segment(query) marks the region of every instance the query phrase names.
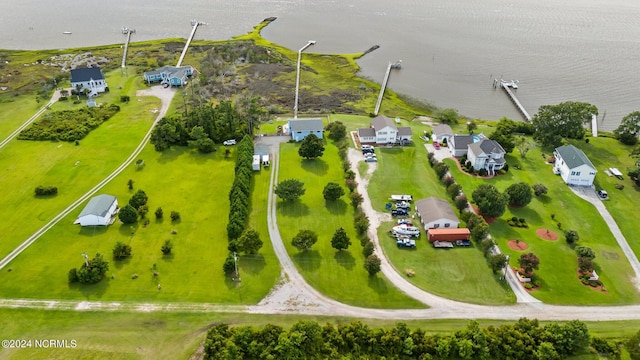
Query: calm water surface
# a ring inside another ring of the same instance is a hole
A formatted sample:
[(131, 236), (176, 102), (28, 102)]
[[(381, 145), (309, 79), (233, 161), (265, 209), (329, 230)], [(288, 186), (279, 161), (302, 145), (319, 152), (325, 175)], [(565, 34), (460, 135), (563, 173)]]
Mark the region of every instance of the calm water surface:
[[(196, 0), (186, 1), (150, 0), (127, 1), (121, 0), (76, 2), (68, 0), (48, 1), (26, 0), (16, 1), (0, 0), (0, 48), (19, 49), (65, 48), (116, 43), (124, 40), (120, 30), (122, 26), (136, 28), (133, 41), (188, 36), (191, 18), (209, 23), (197, 30), (196, 39), (224, 39), (245, 33), (267, 16), (277, 16), (278, 20), (262, 31), (265, 38), (296, 50), (312, 38), (318, 44), (307, 51), (326, 53), (357, 53), (377, 44), (381, 48), (359, 60), (363, 75), (381, 82), (388, 61), (403, 60), (403, 69), (391, 75), (389, 87), (442, 107), (451, 107), (470, 117), (496, 119), (504, 116), (521, 119), (505, 94), (490, 87), (492, 78), (520, 79), (519, 99), (532, 115), (539, 106), (568, 100), (587, 101), (598, 106), (603, 129), (614, 129), (624, 115), (640, 109), (640, 73), (637, 65), (640, 58), (640, 2), (631, 0), (540, 0), (536, 1), (504, 0), (463, 1), (371, 0), (318, 1), (290, 0)], [(73, 35), (62, 35), (69, 30)]]

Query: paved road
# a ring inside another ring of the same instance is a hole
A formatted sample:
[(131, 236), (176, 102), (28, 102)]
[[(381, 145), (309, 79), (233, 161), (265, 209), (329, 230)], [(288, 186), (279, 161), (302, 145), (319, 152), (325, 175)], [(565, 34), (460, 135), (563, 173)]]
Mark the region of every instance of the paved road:
[(57, 215), (18, 246), (4, 258), (0, 262), (0, 270), (7, 265), (47, 231), (101, 189), (105, 185), (119, 174), (136, 159), (148, 142), (155, 124), (166, 114), (174, 94), (176, 90), (170, 89), (165, 89), (160, 86), (157, 86), (150, 89), (138, 92), (137, 96), (155, 96), (160, 98), (162, 103), (162, 108), (158, 111), (158, 115), (149, 130), (133, 152), (123, 163), (103, 180)]
[(34, 115), (21, 125), (13, 132), (6, 138), (0, 142), (0, 149), (1, 149), (12, 140), (23, 130), (28, 126), (36, 119), (46, 111), (48, 110), (50, 106), (56, 102), (60, 97), (60, 90), (55, 90), (50, 101), (37, 111)]

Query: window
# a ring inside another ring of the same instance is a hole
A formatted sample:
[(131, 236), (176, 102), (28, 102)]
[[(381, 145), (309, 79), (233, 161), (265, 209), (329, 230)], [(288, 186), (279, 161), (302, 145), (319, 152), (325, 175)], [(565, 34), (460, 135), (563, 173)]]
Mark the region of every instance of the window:
[(437, 224), (434, 224), (433, 228), (438, 228), (439, 226), (439, 224), (435, 223)]
[(575, 172), (576, 177), (577, 176), (580, 176), (582, 174), (580, 173), (582, 172), (579, 171)]
[(446, 228), (450, 227), (450, 223), (447, 223), (443, 226)]
[(591, 172), (588, 174), (593, 176), (597, 174), (594, 172)]
[(380, 135), (385, 135), (388, 133), (386, 132), (381, 132), (383, 131), (377, 133)]

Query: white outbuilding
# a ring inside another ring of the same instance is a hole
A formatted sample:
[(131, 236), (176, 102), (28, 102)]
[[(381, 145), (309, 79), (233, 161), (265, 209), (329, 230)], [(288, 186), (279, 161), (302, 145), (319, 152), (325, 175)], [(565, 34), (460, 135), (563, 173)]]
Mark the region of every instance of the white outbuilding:
[(82, 226), (106, 226), (111, 224), (115, 221), (118, 210), (118, 205), (117, 198), (111, 195), (103, 194), (92, 198), (87, 204), (78, 217), (74, 224), (79, 224)]

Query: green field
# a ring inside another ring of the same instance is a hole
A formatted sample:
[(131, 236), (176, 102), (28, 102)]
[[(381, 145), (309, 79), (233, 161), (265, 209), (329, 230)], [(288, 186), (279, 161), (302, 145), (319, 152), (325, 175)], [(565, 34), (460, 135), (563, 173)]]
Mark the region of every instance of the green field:
[[(7, 297), (51, 298), (135, 301), (180, 301), (226, 303), (256, 303), (268, 293), (279, 274), (279, 265), (268, 240), (265, 222), (256, 222), (256, 227), (266, 244), (258, 255), (240, 257), (239, 264), (242, 282), (238, 284), (225, 277), (222, 271), (222, 264), (228, 253), (227, 249), (226, 226), (229, 207), (227, 196), (233, 178), (234, 156), (225, 160), (222, 150), (206, 156), (185, 148), (177, 148), (158, 153), (149, 144), (140, 156), (147, 163), (143, 170), (136, 170), (133, 164), (99, 192), (115, 195), (123, 207), (133, 192), (127, 189), (128, 179), (134, 180), (134, 190), (143, 189), (149, 197), (149, 224), (124, 225), (118, 222), (108, 227), (82, 227), (72, 224), (81, 209), (76, 210), (44, 235), (9, 265), (12, 271), (3, 271), (0, 276), (0, 296)], [(95, 285), (67, 285), (67, 271), (82, 264), (81, 253), (101, 253), (111, 262), (107, 279)], [(112, 260), (111, 251), (117, 240), (130, 244), (133, 250), (131, 258), (117, 262)], [(257, 191), (254, 197), (256, 218), (266, 219), (266, 198), (263, 191)], [(167, 238), (175, 244), (171, 256), (163, 256), (159, 249)], [(169, 213), (174, 210), (181, 214), (181, 222), (173, 223), (169, 218)], [(156, 220), (153, 213), (157, 207), (162, 207), (165, 215), (161, 221)], [(154, 263), (160, 275), (153, 276)], [(33, 269), (38, 269), (39, 277), (33, 277)], [(262, 182), (256, 188), (264, 190)], [(157, 284), (161, 284), (162, 290), (157, 290)]]
[[(326, 203), (322, 195), (323, 188), (329, 182), (344, 183), (341, 163), (337, 149), (332, 143), (328, 143), (323, 157), (313, 160), (303, 160), (297, 155), (298, 144), (287, 143), (281, 145), (280, 159), (279, 181), (294, 178), (304, 181), (306, 192), (298, 201), (288, 203), (278, 200), (277, 205), (278, 224), (283, 241), (290, 255), (307, 282), (324, 294), (338, 301), (357, 306), (376, 308), (421, 308), (423, 305), (401, 293), (381, 274), (370, 277), (363, 267), (364, 257), (353, 226), (353, 209), (344, 197), (332, 203)], [(300, 252), (291, 245), (291, 240), (301, 229), (309, 229), (318, 233), (318, 242), (308, 252)], [(352, 245), (346, 250), (339, 252), (332, 248), (330, 243), (333, 232), (340, 227), (344, 227), (351, 239)]]
[[(512, 183), (523, 181), (529, 184), (540, 182), (549, 188), (548, 195), (535, 198), (525, 208), (509, 208), (500, 219), (490, 225), (490, 232), (502, 251), (511, 256), (510, 264), (517, 266), (517, 259), (522, 252), (509, 249), (506, 242), (511, 239), (519, 239), (530, 245), (526, 252), (533, 252), (541, 259), (540, 268), (536, 273), (542, 280), (542, 287), (531, 294), (547, 303), (585, 305), (634, 303), (640, 301), (640, 296), (628, 280), (633, 276), (632, 269), (602, 218), (592, 205), (573, 194), (560, 178), (552, 173), (551, 165), (547, 164), (539, 149), (535, 148), (530, 151), (525, 160), (518, 156), (508, 155), (507, 160), (511, 169), (507, 174), (488, 179), (475, 178), (462, 173), (451, 159), (445, 160), (452, 174), (470, 199), (473, 190), (481, 183), (489, 183), (495, 185), (501, 192)], [(595, 267), (607, 291), (596, 291), (582, 284), (577, 277), (577, 260), (574, 250), (565, 242), (563, 233), (558, 228), (556, 222), (561, 222), (563, 230), (574, 229), (578, 231), (580, 238), (578, 245), (590, 246), (596, 252)], [(541, 227), (559, 232), (559, 240), (553, 242), (540, 239), (534, 232)], [(529, 225), (527, 229), (508, 226), (506, 220), (513, 216), (526, 219)], [(521, 170), (516, 170), (514, 166), (519, 166)], [(555, 221), (550, 217), (555, 213)]]
[[(0, 179), (0, 186), (11, 191), (6, 191), (0, 201), (0, 216), (5, 220), (0, 225), (0, 231), (5, 235), (0, 243), (0, 257), (3, 257), (24, 240), (114, 170), (131, 154), (151, 125), (156, 115), (150, 110), (159, 108), (159, 102), (156, 98), (140, 97), (127, 104), (119, 104), (122, 110), (84, 138), (78, 146), (68, 142), (34, 141), (14, 140), (0, 151), (0, 171), (4, 174)], [(58, 187), (58, 193), (55, 197), (39, 198), (34, 197), (34, 188), (40, 185)], [(130, 93), (135, 94), (135, 87), (131, 87)]]

